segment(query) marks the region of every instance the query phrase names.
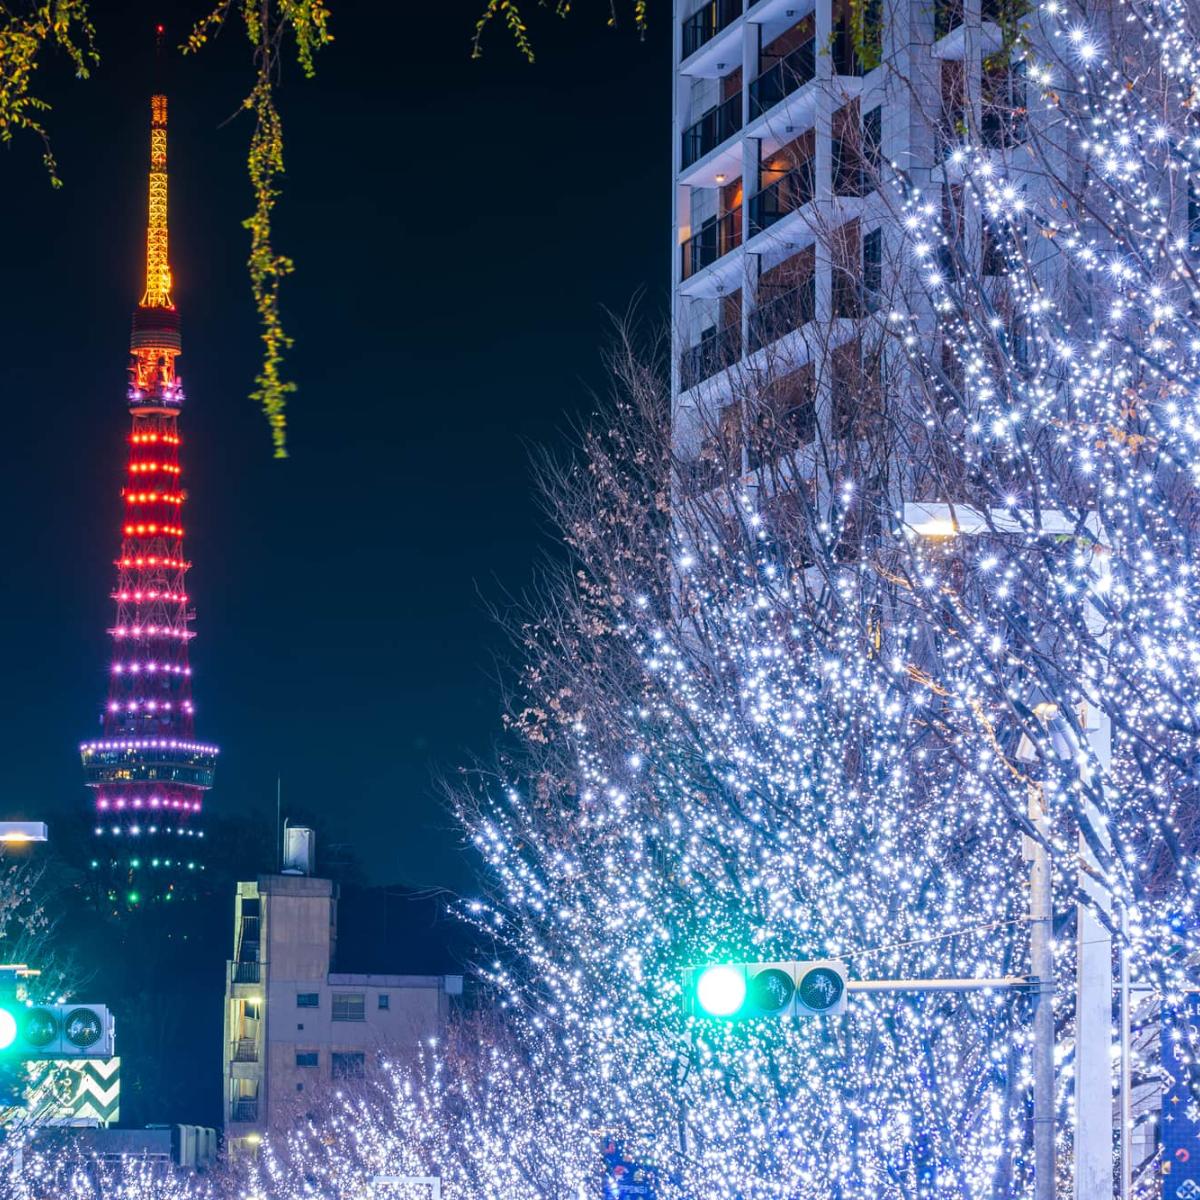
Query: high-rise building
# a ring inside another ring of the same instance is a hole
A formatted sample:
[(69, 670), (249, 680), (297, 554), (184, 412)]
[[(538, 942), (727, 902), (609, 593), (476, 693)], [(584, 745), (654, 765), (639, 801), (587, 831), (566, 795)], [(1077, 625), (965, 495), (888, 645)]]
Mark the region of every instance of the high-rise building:
[(204, 869), (202, 803), (213, 782), (217, 748), (195, 740), (189, 647), (195, 614), (186, 588), (190, 562), (185, 558), (179, 420), (185, 396), (175, 365), (181, 349), (180, 318), (173, 300), (168, 251), (167, 194), (167, 97), (151, 96), (150, 158), (145, 290), (133, 313), (127, 400), (131, 420), (114, 591), (115, 618), (109, 632), (112, 650), (108, 691), (101, 719), (103, 736), (80, 746), (85, 777), (92, 794), (94, 837), (92, 868), (114, 907), (132, 907), (174, 899), (192, 890), (188, 881)]
[[(672, 312), (675, 347), (672, 372), (673, 426), (684, 488), (705, 491), (721, 473), (741, 476), (754, 471), (755, 412), (744, 411), (746, 394), (772, 399), (776, 425), (790, 429), (796, 446), (841, 440), (853, 431), (880, 361), (871, 361), (888, 294), (900, 276), (899, 204), (887, 164), (896, 164), (940, 206), (947, 230), (962, 229), (965, 205), (946, 152), (969, 126), (987, 146), (1012, 144), (1025, 107), (1021, 78), (1002, 51), (1020, 5), (1010, 0), (729, 0), (675, 0)], [(978, 229), (966, 238), (988, 264)]]

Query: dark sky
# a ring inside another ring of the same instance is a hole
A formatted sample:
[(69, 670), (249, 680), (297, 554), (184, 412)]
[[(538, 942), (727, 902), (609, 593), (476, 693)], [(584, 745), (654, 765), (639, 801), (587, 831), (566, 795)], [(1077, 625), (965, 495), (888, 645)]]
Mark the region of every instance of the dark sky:
[[(235, 27), (197, 59), (171, 62), (171, 253), (184, 329), (184, 453), (190, 586), (198, 612), (193, 650), (198, 734), (224, 748), (212, 807), (269, 816), (280, 771), (285, 804), (321, 811), (379, 881), (462, 883), (465, 871), (430, 775), (490, 749), (499, 718), (491, 661), (504, 644), (480, 600), (524, 583), (546, 534), (531, 495), (528, 444), (560, 444), (570, 418), (592, 407), (611, 310), (645, 290), (648, 320), (662, 312), (668, 273), (670, 92), (667, 4), (651, 6), (658, 23), (647, 40), (605, 28), (606, 2), (581, 3), (566, 23), (527, 6), (540, 60), (527, 67), (497, 26), (481, 63), (469, 61), (469, 35), (482, 0), (389, 4), (334, 4), (335, 43), (322, 52), (315, 81), (288, 69), (281, 92), (288, 172), (277, 218), (277, 246), (298, 262), (283, 299), (284, 322), (297, 341), (288, 366), (300, 389), (290, 408), (290, 460), (273, 461), (265, 421), (246, 398), (256, 368), (256, 326), (244, 271), (247, 117), (225, 123), (249, 85), (249, 46)], [(35, 139), (21, 136), (0, 159), (2, 229), (0, 506), (8, 514), (0, 572), (0, 648), (5, 686), (0, 719), (0, 816), (81, 816), (87, 810), (75, 747), (94, 733), (106, 685), (107, 641), (127, 418), (124, 393), (130, 311), (141, 292), (151, 23), (165, 18), (178, 43), (197, 8), (159, 2), (97, 5), (101, 65), (86, 83), (53, 59), (40, 82), (65, 188), (48, 188)]]

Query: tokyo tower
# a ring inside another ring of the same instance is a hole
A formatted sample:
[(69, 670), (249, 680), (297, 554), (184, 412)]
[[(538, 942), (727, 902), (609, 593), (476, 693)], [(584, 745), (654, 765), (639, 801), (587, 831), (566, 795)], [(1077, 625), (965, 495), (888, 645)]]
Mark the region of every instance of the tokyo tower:
[(172, 299), (172, 278), (168, 260), (167, 187), (167, 98), (151, 96), (150, 156), (145, 291), (132, 315), (128, 399), (131, 418), (125, 484), (122, 490), (122, 531), (114, 591), (115, 619), (109, 632), (112, 649), (108, 694), (102, 718), (103, 737), (81, 745), (82, 764), (94, 805), (93, 870), (115, 906), (128, 908), (180, 898), (199, 889), (189, 882), (203, 869), (202, 801), (214, 778), (217, 747), (196, 742), (188, 647), (194, 614), (187, 591), (188, 562), (184, 553), (184, 492), (181, 488), (179, 415), (185, 397), (175, 363), (181, 349), (180, 317)]

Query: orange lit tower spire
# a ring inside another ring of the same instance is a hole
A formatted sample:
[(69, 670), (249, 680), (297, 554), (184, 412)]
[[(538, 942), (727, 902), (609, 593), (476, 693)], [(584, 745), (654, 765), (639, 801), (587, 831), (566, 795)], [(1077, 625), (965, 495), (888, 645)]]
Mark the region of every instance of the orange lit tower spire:
[(93, 862), (115, 906), (132, 907), (195, 890), (182, 884), (203, 869), (201, 814), (203, 794), (212, 786), (217, 748), (196, 742), (188, 649), (194, 615), (185, 583), (190, 564), (185, 557), (178, 417), (185, 398), (175, 364), (181, 349), (179, 316), (174, 303), (168, 253), (167, 198), (167, 96), (152, 95), (145, 291), (133, 314), (128, 402), (132, 423), (123, 500), (122, 538), (114, 593), (115, 621), (109, 632), (113, 646), (108, 696), (102, 718), (103, 738), (80, 747), (86, 780), (95, 797)]

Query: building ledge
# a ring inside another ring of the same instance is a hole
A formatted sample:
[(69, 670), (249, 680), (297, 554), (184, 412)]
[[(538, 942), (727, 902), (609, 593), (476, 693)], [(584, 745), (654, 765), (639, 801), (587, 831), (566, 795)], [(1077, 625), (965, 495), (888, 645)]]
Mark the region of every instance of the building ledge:
[(379, 974), (330, 973), (327, 978), (330, 987), (369, 987), (398, 989), (436, 989), (451, 992), (452, 981), (457, 981), (460, 992), (462, 976)]

